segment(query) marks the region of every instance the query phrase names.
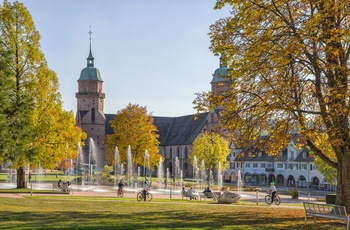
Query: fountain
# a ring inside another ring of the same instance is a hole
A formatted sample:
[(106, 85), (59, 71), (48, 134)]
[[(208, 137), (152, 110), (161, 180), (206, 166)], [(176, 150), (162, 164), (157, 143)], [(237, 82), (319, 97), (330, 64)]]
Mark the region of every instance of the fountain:
[(119, 151), (118, 147), (115, 148), (114, 161), (115, 165), (114, 172), (115, 175), (114, 186), (116, 189), (117, 181), (118, 180), (119, 182), (119, 178), (117, 178), (117, 172), (119, 168), (120, 170), (120, 160)]
[(238, 171), (237, 187), (237, 190), (240, 195), (242, 192), (243, 183), (241, 175), (241, 171), (239, 170)]
[[(198, 157), (194, 156), (193, 161), (193, 177), (195, 181), (197, 186), (195, 187), (198, 187), (199, 182), (198, 167), (198, 163), (197, 158)], [(200, 189), (200, 186), (199, 187)]]
[(164, 176), (162, 175), (164, 174), (163, 169), (163, 161), (162, 157), (160, 157), (158, 171), (158, 178), (159, 188), (163, 187), (162, 186), (162, 181)]
[(217, 179), (218, 185), (218, 189), (220, 192), (220, 188), (221, 189), (223, 185), (222, 176), (222, 169), (221, 162), (219, 162), (218, 167)]
[[(147, 171), (150, 171), (149, 172), (149, 183), (151, 183), (150, 163), (150, 156), (147, 150), (145, 151), (144, 160), (144, 176), (146, 181), (147, 179)], [(146, 169), (148, 168), (148, 170)]]
[(88, 162), (90, 170), (90, 179), (92, 184), (93, 180), (93, 173), (94, 175), (93, 169), (94, 165), (96, 168), (96, 151), (94, 141), (91, 137), (90, 139), (89, 152), (89, 162)]
[(124, 168), (124, 164), (121, 164), (120, 171), (120, 177), (122, 178), (124, 174), (125, 170)]
[(131, 148), (129, 144), (127, 154), (127, 175), (126, 175), (128, 179), (128, 185), (131, 186), (132, 184), (133, 169), (132, 158)]
[(175, 159), (175, 177), (176, 181), (179, 181), (181, 186), (183, 186), (182, 175), (182, 171), (180, 167), (179, 159), (177, 156)]
[(205, 164), (204, 160), (202, 160), (201, 176), (201, 180), (202, 180), (204, 184), (207, 178)]
[(169, 185), (169, 179), (170, 173), (169, 168), (167, 168), (166, 175), (166, 182), (165, 189), (167, 186), (168, 183)]
[(76, 161), (76, 170), (79, 170), (82, 165), (84, 161), (83, 156), (82, 147), (79, 142), (78, 145), (77, 149), (78, 153), (77, 153), (78, 155)]
[(214, 171), (210, 170), (209, 171), (208, 186), (210, 187), (213, 183), (214, 175), (213, 177), (213, 172)]
[(137, 170), (138, 168), (137, 179), (137, 184), (139, 187), (139, 179), (141, 175), (141, 169), (139, 165), (138, 167)]

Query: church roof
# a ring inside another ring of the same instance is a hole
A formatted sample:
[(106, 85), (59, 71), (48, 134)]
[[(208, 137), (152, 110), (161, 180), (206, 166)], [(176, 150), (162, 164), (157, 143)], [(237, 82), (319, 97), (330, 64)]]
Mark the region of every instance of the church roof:
[(85, 67), (81, 72), (80, 77), (78, 81), (83, 80), (92, 80), (104, 82), (103, 81), (101, 77), (100, 72), (97, 68), (93, 67)]
[(174, 145), (190, 145), (199, 134), (203, 128), (206, 123), (206, 119), (209, 113), (200, 113), (195, 120), (195, 115), (190, 115), (178, 117), (154, 117), (154, 123), (158, 129), (160, 136), (160, 145), (165, 145), (169, 146)]
[(228, 79), (228, 74), (229, 70), (226, 65), (223, 65), (222, 61), (222, 57), (220, 57), (220, 64), (219, 68), (214, 71), (213, 78), (211, 82), (211, 83), (215, 83), (227, 81)]
[[(194, 115), (190, 115), (178, 117), (166, 117), (154, 116), (154, 124), (158, 130), (160, 144), (161, 146), (182, 145), (187, 145), (191, 144), (201, 131), (206, 123), (206, 119), (209, 113), (202, 113), (198, 115), (196, 120)], [(105, 129), (106, 135), (115, 133), (110, 125), (110, 121), (114, 119), (115, 114), (105, 114), (106, 122)]]
[(82, 70), (78, 81), (85, 80), (91, 80), (103, 82), (102, 77), (101, 79), (100, 71), (96, 68), (94, 66), (94, 58), (92, 54), (91, 47), (91, 30), (89, 31), (90, 37), (90, 47), (89, 54), (87, 60), (87, 67)]

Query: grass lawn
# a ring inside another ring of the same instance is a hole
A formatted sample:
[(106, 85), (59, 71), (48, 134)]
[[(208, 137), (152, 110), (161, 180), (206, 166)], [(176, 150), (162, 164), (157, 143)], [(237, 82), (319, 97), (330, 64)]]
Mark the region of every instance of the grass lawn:
[(150, 202), (138, 202), (133, 198), (80, 197), (68, 196), (34, 196), (22, 198), (10, 198), (0, 197), (0, 229), (7, 229), (121, 229), (243, 229), (346, 229), (345, 221), (333, 221), (326, 219), (319, 219), (315, 225), (312, 218), (308, 218), (308, 225), (304, 228), (304, 211), (301, 205), (279, 206), (262, 204), (258, 206), (252, 203), (243, 203), (228, 205), (214, 203), (210, 201), (196, 201), (172, 199), (155, 199)]

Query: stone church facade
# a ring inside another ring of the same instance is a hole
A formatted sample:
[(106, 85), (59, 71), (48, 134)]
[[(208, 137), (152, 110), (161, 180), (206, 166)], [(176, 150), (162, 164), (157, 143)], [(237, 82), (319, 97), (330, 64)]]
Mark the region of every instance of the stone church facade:
[[(104, 114), (104, 105), (105, 95), (103, 92), (103, 81), (100, 72), (94, 65), (94, 58), (91, 51), (91, 38), (90, 41), (90, 49), (86, 67), (82, 70), (78, 82), (78, 91), (76, 94), (77, 101), (76, 124), (88, 135), (82, 150), (86, 164), (88, 160), (90, 144), (94, 143), (97, 154), (97, 168), (102, 168), (105, 164), (105, 155), (104, 142), (108, 134), (114, 133), (109, 122), (114, 119), (115, 114)], [(216, 130), (218, 125), (219, 109), (214, 111), (198, 114), (195, 120), (195, 114), (188, 115), (177, 117), (166, 117), (154, 116), (154, 124), (158, 129), (160, 137), (159, 153), (164, 157), (164, 169), (168, 169), (170, 174), (174, 176), (175, 170), (175, 159), (178, 158), (179, 166), (185, 177), (193, 177), (193, 167), (189, 161), (189, 157), (191, 153), (192, 144), (196, 137), (202, 132)], [(221, 64), (220, 58), (220, 67), (215, 71), (211, 82), (212, 92), (219, 93), (228, 89), (229, 85), (224, 79), (227, 68)]]

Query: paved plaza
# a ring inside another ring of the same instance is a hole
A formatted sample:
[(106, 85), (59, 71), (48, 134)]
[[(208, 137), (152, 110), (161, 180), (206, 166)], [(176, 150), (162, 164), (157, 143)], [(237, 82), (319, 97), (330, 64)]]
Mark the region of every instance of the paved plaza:
[[(23, 198), (27, 196), (80, 196), (103, 197), (113, 198), (120, 199), (124, 199), (122, 198), (117, 198), (116, 193), (116, 188), (109, 186), (95, 186), (91, 185), (85, 186), (80, 186), (72, 185), (70, 194), (59, 194), (54, 192), (52, 193), (0, 193), (0, 197)], [(171, 189), (150, 189), (154, 199), (175, 199), (182, 200), (181, 190), (177, 188)], [(241, 192), (241, 197), (240, 201), (244, 202), (248, 202), (257, 203), (257, 196), (258, 198), (258, 205), (265, 205), (264, 199), (266, 194), (265, 192)], [(318, 196), (311, 196), (306, 193), (305, 194), (301, 193), (299, 199), (291, 199), (291, 195), (284, 195), (278, 194), (282, 201), (281, 206), (294, 203), (301, 203), (304, 201), (315, 201)], [(44, 183), (40, 184), (32, 184), (33, 190), (48, 190), (52, 189), (52, 183)], [(137, 192), (141, 191), (141, 189), (135, 189), (125, 188), (124, 198), (137, 198), (136, 197)], [(0, 183), (0, 188), (4, 189), (9, 188), (15, 188), (15, 184), (11, 183)], [(201, 202), (196, 200), (195, 200), (192, 202)]]

